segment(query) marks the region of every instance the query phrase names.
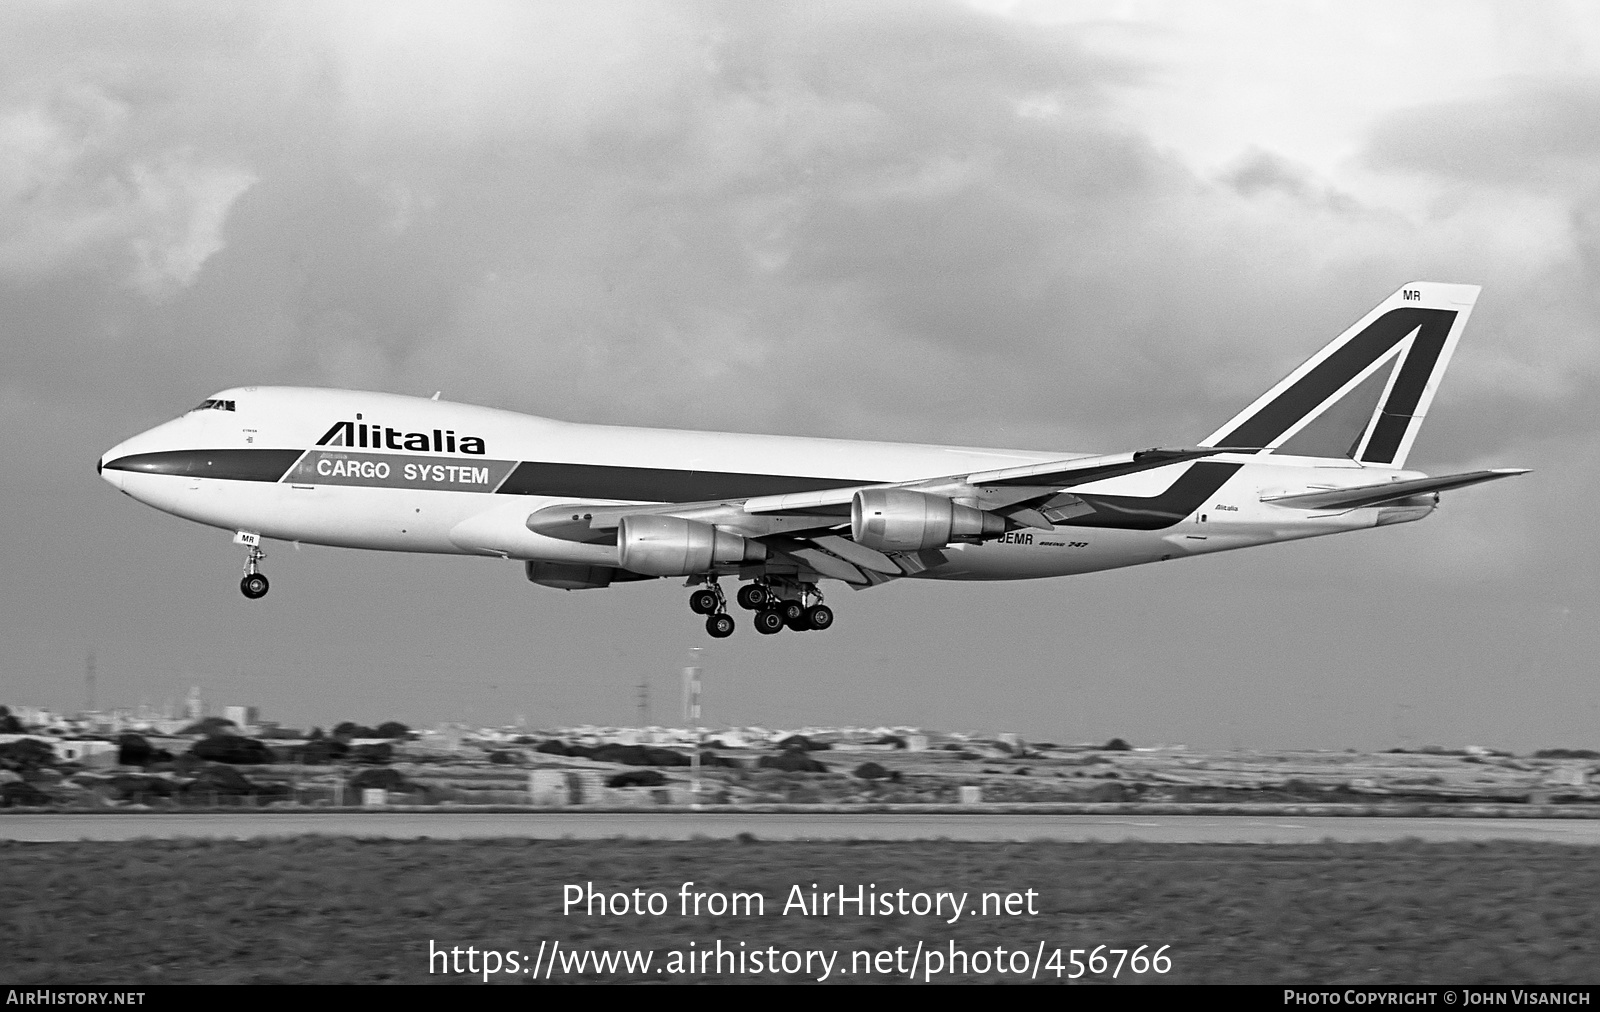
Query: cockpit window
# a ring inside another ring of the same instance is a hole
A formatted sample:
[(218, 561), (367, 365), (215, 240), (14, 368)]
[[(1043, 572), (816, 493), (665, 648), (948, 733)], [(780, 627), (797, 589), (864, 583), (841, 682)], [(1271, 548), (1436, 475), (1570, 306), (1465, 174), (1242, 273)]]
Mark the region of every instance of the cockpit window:
[(197, 406), (193, 411), (210, 410), (216, 410), (235, 411), (235, 400), (210, 399), (206, 399)]

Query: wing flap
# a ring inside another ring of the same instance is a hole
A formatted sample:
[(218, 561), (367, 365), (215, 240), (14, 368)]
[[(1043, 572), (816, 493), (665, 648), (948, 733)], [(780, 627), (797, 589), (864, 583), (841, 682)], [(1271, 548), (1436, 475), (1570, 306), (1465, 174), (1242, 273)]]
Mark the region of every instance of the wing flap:
[(1439, 492), (1526, 473), (1529, 469), (1501, 468), (1435, 477), (1275, 496), (1263, 497), (1261, 501), (1272, 505), (1309, 510), (1350, 509), (1380, 506), (1418, 495)]
[(901, 575), (901, 570), (889, 556), (845, 538), (834, 534), (810, 538), (813, 543), (842, 558), (859, 568), (894, 575)]
[(800, 559), (823, 576), (830, 577), (852, 584), (864, 584), (869, 582), (861, 570), (850, 563), (817, 548), (788, 548), (785, 553)]

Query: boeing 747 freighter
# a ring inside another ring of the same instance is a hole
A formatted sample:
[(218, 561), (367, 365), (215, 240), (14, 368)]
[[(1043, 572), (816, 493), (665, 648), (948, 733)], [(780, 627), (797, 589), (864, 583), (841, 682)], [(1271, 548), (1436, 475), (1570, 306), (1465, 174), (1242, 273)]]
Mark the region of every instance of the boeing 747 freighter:
[(122, 442), (100, 458), (99, 473), (128, 495), (165, 512), (232, 532), (247, 552), (241, 588), (246, 598), (262, 598), (270, 587), (261, 567), (263, 539), (377, 550), (491, 556), (523, 561), (532, 582), (569, 591), (664, 577), (687, 578), (691, 607), (719, 639), (734, 632), (722, 581), (741, 583), (735, 597), (760, 633), (827, 629), (835, 620), (819, 585), (829, 579), (862, 590), (902, 579), (1005, 580), (1063, 576), (1419, 520), (1433, 511), (1443, 491), (1525, 472), (1501, 468), (1431, 477), (1404, 465), (1477, 296), (1476, 286), (1418, 282), (1402, 288), (1211, 434), (1194, 445), (1099, 455), (572, 424), (508, 411), (392, 394), (316, 388), (240, 387), (216, 393), (182, 416)]

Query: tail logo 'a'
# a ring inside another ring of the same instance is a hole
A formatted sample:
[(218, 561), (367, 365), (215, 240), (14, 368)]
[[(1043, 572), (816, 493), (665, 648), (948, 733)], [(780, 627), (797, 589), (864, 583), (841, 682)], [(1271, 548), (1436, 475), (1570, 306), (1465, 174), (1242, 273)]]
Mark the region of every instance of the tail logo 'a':
[(1480, 289), (1476, 286), (1417, 282), (1405, 286), (1312, 357), (1201, 443), (1206, 446), (1255, 447), (1267, 452), (1322, 457), (1343, 457), (1374, 465), (1402, 468)]

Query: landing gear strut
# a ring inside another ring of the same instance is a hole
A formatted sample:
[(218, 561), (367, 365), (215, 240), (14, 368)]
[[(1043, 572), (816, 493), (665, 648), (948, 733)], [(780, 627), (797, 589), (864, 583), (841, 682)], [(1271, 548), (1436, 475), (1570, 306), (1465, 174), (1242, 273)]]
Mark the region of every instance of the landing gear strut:
[(245, 574), (240, 583), (241, 591), (246, 598), (253, 600), (263, 597), (268, 593), (270, 585), (266, 576), (259, 572), (259, 563), (266, 556), (259, 546), (251, 545), (244, 568)]

